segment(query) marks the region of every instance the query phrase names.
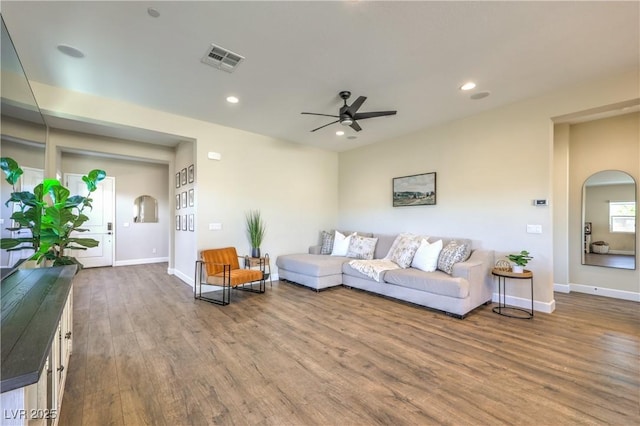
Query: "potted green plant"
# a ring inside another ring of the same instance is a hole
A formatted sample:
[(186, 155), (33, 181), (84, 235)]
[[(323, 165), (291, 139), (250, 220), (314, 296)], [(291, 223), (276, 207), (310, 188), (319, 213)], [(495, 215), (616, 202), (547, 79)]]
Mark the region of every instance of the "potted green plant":
[(512, 267), (512, 272), (517, 273), (522, 273), (529, 260), (533, 259), (529, 252), (523, 249), (520, 253), (516, 254), (510, 254), (506, 256), (508, 260), (514, 263)]
[(5, 204), (14, 203), (14, 211), (11, 218), (17, 226), (6, 228), (11, 231), (29, 230), (31, 235), (27, 237), (1, 239), (0, 247), (9, 251), (33, 249), (35, 253), (30, 257), (39, 264), (48, 259), (53, 266), (75, 264), (83, 266), (76, 258), (66, 254), (65, 250), (83, 250), (98, 246), (99, 241), (89, 238), (80, 238), (70, 235), (74, 232), (83, 232), (87, 230), (80, 227), (90, 218), (83, 213), (86, 208), (91, 209), (91, 193), (97, 189), (97, 184), (107, 176), (103, 170), (92, 170), (88, 175), (81, 177), (87, 187), (88, 192), (86, 196), (74, 195), (56, 179), (45, 179), (34, 188), (33, 192), (15, 190), (15, 185), (23, 172), (15, 160), (4, 156), (0, 161), (0, 167), (5, 174), (6, 181), (12, 186), (13, 190), (9, 199)]
[(262, 219), (261, 214), (259, 210), (250, 210), (246, 215), (246, 223), (247, 231), (251, 245), (252, 249), (251, 256), (255, 258), (260, 258), (260, 247), (263, 240), (266, 229), (264, 222)]

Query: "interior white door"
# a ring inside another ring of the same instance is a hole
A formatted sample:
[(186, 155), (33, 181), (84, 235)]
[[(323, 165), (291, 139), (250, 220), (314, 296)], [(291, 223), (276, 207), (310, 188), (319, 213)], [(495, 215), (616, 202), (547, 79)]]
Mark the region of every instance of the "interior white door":
[[(16, 191), (26, 191), (33, 192), (34, 188), (43, 181), (44, 173), (43, 169), (38, 169), (27, 167), (22, 167), (23, 173), (17, 184)], [(9, 265), (14, 265), (19, 259), (26, 259), (32, 256), (34, 252), (32, 249), (22, 249), (24, 250), (10, 251), (9, 254)], [(31, 231), (24, 229), (22, 230), (12, 232), (12, 238), (31, 237)], [(14, 205), (14, 211), (19, 209), (18, 205)]]
[[(114, 239), (114, 227), (115, 208), (114, 197), (115, 177), (106, 177), (103, 181), (99, 182), (96, 191), (91, 194), (93, 208), (90, 210), (86, 208), (84, 212), (90, 219), (81, 226), (88, 231), (72, 235), (83, 238), (92, 238), (99, 241), (99, 246), (85, 250), (69, 250), (69, 255), (75, 257), (87, 268), (113, 265)], [(72, 195), (81, 195), (85, 196), (88, 192), (85, 184), (82, 180), (82, 175), (76, 174), (65, 174), (65, 182)]]

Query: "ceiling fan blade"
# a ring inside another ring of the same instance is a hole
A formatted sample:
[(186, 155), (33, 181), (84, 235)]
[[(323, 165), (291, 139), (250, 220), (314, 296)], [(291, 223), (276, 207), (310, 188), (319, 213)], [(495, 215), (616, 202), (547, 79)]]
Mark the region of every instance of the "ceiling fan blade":
[(352, 116), (353, 116), (362, 105), (367, 98), (363, 96), (359, 96), (345, 111), (345, 112)]
[(386, 116), (394, 115), (398, 112), (396, 111), (381, 111), (377, 112), (374, 112), (358, 113), (353, 116), (353, 119), (356, 120)]
[(312, 130), (310, 131), (313, 132), (314, 132), (318, 130), (328, 126), (339, 122), (339, 120), (336, 120), (336, 121), (329, 123), (319, 127)]
[(305, 112), (301, 112), (301, 114), (309, 115), (324, 116), (336, 118), (339, 118), (339, 116), (333, 115), (323, 114), (315, 113)]
[(353, 121), (353, 123), (349, 126), (353, 129), (359, 132), (360, 131), (363, 129), (358, 125), (359, 124), (355, 121)]

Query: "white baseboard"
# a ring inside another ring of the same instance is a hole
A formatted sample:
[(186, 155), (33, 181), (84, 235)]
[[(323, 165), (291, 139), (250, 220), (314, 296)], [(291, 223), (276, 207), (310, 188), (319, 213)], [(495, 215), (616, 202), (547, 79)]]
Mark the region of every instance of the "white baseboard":
[[(565, 293), (576, 292), (589, 294), (625, 300), (640, 302), (640, 293), (613, 289), (587, 285), (575, 284), (572, 283), (567, 285), (554, 284), (554, 291), (557, 291)], [(568, 287), (569, 291), (565, 291)]]
[[(511, 306), (522, 308), (527, 310), (531, 310), (531, 299), (516, 297), (507, 295), (505, 298), (506, 305)], [(534, 300), (534, 311), (537, 311), (545, 313), (552, 313), (555, 309), (555, 300), (548, 302), (543, 302)], [(498, 293), (494, 293), (492, 299), (493, 303), (499, 303)]]
[(128, 266), (144, 264), (159, 263), (164, 263), (169, 261), (169, 257), (163, 257), (161, 258), (136, 259), (129, 260), (115, 261), (113, 266)]
[(191, 277), (185, 274), (178, 270), (170, 268), (168, 268), (167, 273), (175, 276), (187, 284), (192, 287), (194, 287), (194, 282), (193, 277)]
[(635, 255), (635, 253), (634, 251), (618, 250), (609, 250), (609, 254), (628, 255)]

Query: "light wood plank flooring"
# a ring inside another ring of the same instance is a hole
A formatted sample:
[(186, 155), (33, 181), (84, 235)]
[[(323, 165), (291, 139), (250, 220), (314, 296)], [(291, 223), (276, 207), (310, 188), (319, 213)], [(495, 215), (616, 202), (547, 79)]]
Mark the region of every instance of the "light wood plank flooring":
[(532, 321), (507, 318), (493, 313), (487, 305), (463, 320), (343, 287), (318, 293), (284, 282), (277, 282), (263, 294), (233, 292), (231, 305), (223, 307), (192, 299), (192, 289), (166, 273), (166, 264), (81, 270), (74, 283), (74, 344), (59, 425), (207, 425), (212, 424), (263, 425), (485, 425), (516, 424), (529, 425), (603, 424), (628, 425), (640, 423), (640, 304), (581, 294), (556, 294), (557, 310), (551, 315), (537, 313)]

